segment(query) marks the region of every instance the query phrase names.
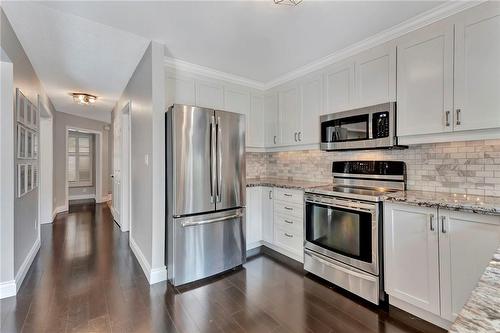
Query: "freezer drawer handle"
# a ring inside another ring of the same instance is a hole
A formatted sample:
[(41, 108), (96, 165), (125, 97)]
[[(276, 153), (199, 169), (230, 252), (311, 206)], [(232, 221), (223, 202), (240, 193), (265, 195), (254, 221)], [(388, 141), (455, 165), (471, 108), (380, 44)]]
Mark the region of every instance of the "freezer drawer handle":
[(224, 221), (232, 219), (239, 218), (242, 216), (242, 213), (238, 213), (232, 215), (221, 217), (216, 218), (207, 220), (191, 222), (187, 221), (188, 222), (182, 222), (182, 226), (185, 227), (201, 225), (207, 224)]

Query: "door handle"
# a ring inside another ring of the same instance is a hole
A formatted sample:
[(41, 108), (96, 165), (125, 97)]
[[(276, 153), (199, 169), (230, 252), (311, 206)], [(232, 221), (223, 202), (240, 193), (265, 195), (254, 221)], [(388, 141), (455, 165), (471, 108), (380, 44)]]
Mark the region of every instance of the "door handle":
[(215, 117), (211, 115), (210, 128), (210, 202), (214, 204), (214, 188), (216, 180), (216, 148), (215, 143), (216, 145), (216, 138), (214, 129)]
[(271, 201), (272, 197), (272, 190), (270, 190), (269, 193), (269, 198)]
[(288, 224), (293, 224), (293, 222), (285, 219), (284, 222)]
[(292, 235), (288, 233), (284, 233), (285, 236), (289, 238), (293, 238), (293, 235)]
[(449, 115), (450, 117), (450, 112), (448, 109), (445, 113), (445, 126), (448, 127), (450, 126)]
[(221, 130), (220, 121), (220, 117), (217, 117), (216, 130), (216, 147), (217, 145), (216, 153), (217, 159), (216, 169), (218, 173), (217, 182), (216, 196), (217, 202), (221, 203), (221, 199), (222, 193), (221, 195), (222, 179), (222, 158), (221, 137), (220, 139), (222, 128)]
[(434, 224), (434, 214), (430, 214), (429, 222), (430, 226), (430, 231), (435, 231)]
[(295, 132), (294, 135), (294, 141), (297, 142), (297, 132)]
[(276, 143), (276, 134), (273, 138), (273, 141), (275, 145)]
[(293, 211), (293, 208), (292, 208), (285, 206), (284, 209), (288, 210)]
[(284, 196), (291, 197), (292, 197), (292, 194), (284, 193)]
[(445, 216), (441, 216), (441, 231), (443, 234), (447, 232), (446, 228), (445, 227), (445, 222), (446, 218)]
[(182, 222), (182, 226), (185, 227), (201, 225), (207, 224), (224, 221), (241, 217), (242, 215), (241, 213), (237, 213), (232, 215), (215, 218), (207, 220), (199, 221), (190, 221)]
[(456, 125), (461, 125), (461, 109), (456, 109)]

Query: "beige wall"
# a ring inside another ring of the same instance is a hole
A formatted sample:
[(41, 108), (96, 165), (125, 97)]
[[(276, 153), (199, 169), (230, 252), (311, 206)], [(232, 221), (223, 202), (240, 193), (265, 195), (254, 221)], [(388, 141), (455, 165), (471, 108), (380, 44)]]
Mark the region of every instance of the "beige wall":
[[(3, 230), (3, 225), (13, 223), (14, 247), (13, 252), (2, 249), (1, 259), (2, 281), (6, 278), (2, 272), (12, 272), (15, 277), (19, 273), (21, 266), (25, 261), (39, 238), (38, 217), (38, 188), (31, 191), (22, 197), (17, 199), (17, 179), (16, 175), (17, 164), (21, 161), (16, 158), (15, 161), (2, 161), (2, 163), (14, 163), (14, 174), (10, 175), (14, 178), (14, 187), (12, 190), (14, 194), (14, 221), (1, 221)], [(46, 94), (25, 52), (4, 12), (0, 8), (0, 29), (1, 33), (0, 40), (2, 50), (13, 65), (13, 86), (12, 97), (15, 101), (15, 88), (19, 88), (30, 101), (36, 105), (38, 104), (38, 97), (40, 97), (40, 101), (53, 112), (53, 106)], [(14, 137), (11, 139), (16, 153), (16, 134), (17, 132), (14, 115), (14, 123), (9, 125), (14, 127)], [(11, 265), (13, 262), (13, 267), (4, 268), (4, 264)], [(8, 125), (2, 123), (2, 129)], [(38, 163), (37, 159), (34, 163)]]
[[(105, 126), (110, 124), (99, 121), (59, 112), (54, 112), (53, 126), (54, 138), (53, 163), (54, 175), (53, 179), (54, 207), (57, 208), (65, 205), (65, 190), (66, 158), (66, 129), (69, 127), (98, 131), (102, 133), (102, 184), (102, 196), (107, 195), (110, 190), (109, 186), (110, 180), (110, 156), (108, 149), (109, 131), (105, 130)], [(96, 139), (95, 146), (99, 146), (98, 138)]]
[(247, 177), (251, 178), (259, 176), (286, 178), (291, 177), (295, 179), (321, 181), (331, 181), (331, 161), (348, 160), (398, 160), (406, 162), (408, 175), (408, 189), (480, 195), (487, 195), (500, 196), (500, 140), (478, 140), (457, 142), (415, 145), (403, 150), (375, 150), (340, 152), (326, 152), (318, 150), (271, 153), (247, 153)]

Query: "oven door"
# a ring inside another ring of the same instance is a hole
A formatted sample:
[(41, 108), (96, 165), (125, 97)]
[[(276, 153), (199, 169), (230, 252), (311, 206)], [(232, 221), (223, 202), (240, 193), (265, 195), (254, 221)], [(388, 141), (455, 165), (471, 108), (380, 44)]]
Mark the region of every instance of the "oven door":
[(378, 205), (374, 203), (363, 202), (332, 198), (319, 198), (306, 197), (305, 222), (305, 248), (309, 249), (367, 272), (378, 275), (379, 271), (378, 258)]

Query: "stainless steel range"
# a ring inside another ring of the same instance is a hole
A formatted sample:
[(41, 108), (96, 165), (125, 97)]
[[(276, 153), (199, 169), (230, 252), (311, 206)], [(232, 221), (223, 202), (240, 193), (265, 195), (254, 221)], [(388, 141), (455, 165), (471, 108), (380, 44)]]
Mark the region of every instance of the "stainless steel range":
[(307, 190), (305, 194), (305, 238), (304, 269), (376, 304), (384, 300), (382, 260), (382, 197), (386, 192), (404, 190), (406, 186), (406, 166), (404, 162), (394, 161), (346, 161), (332, 163), (334, 185), (319, 187)]

